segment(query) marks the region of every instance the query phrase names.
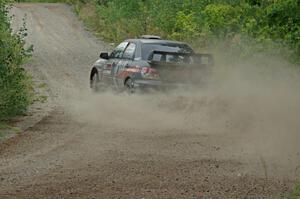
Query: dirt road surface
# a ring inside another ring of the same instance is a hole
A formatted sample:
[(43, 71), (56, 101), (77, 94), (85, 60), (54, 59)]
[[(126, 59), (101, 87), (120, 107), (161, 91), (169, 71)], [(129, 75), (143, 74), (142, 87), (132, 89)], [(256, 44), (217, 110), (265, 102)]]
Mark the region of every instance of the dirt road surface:
[[(294, 137), (299, 130), (299, 124), (295, 119), (283, 124), (281, 118), (272, 117), (272, 121), (279, 124), (282, 128), (269, 128), (269, 115), (258, 121), (253, 119), (256, 114), (260, 116), (266, 114), (267, 110), (249, 113), (238, 106), (243, 104), (237, 102), (233, 108), (231, 103), (205, 91), (186, 99), (186, 95), (176, 93), (169, 96), (164, 95), (128, 96), (124, 94), (113, 94), (109, 93), (94, 95), (89, 92), (88, 84), (89, 71), (93, 62), (97, 59), (99, 52), (111, 49), (108, 45), (92, 36), (77, 19), (69, 6), (61, 4), (16, 4), (12, 11), (15, 16), (14, 23), (15, 27), (21, 27), (22, 19), (26, 15), (29, 36), (27, 42), (34, 45), (35, 50), (33, 58), (27, 68), (35, 77), (47, 83), (50, 92), (49, 101), (53, 105), (50, 114), (32, 128), (14, 138), (7, 140), (0, 145), (0, 198), (145, 198), (283, 198), (284, 194), (291, 189), (299, 176), (299, 149), (298, 145), (299, 137)], [(276, 138), (276, 134), (264, 134), (260, 131), (277, 132), (278, 129), (285, 131), (285, 124), (292, 128), (290, 134)], [(259, 136), (249, 133), (258, 130)], [(268, 110), (276, 111), (270, 105)], [(250, 100), (254, 108), (255, 102)]]

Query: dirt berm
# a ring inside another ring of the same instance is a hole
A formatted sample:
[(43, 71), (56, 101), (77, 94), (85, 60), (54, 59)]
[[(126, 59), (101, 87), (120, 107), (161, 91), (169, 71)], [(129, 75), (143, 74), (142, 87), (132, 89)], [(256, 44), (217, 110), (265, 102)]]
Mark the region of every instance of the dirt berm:
[[(46, 83), (51, 95), (52, 110), (48, 116), (22, 134), (6, 141), (0, 145), (0, 198), (132, 198), (167, 198), (283, 198), (285, 193), (291, 189), (299, 176), (299, 139), (298, 104), (283, 112), (279, 107), (255, 98), (248, 98), (250, 94), (232, 98), (229, 92), (213, 92), (209, 89), (204, 89), (198, 92), (179, 91), (169, 94), (133, 95), (107, 93), (95, 95), (89, 92), (89, 73), (92, 63), (97, 59), (99, 52), (109, 50), (109, 45), (93, 37), (77, 19), (69, 6), (61, 4), (16, 4), (11, 12), (15, 15), (14, 24), (15, 28), (22, 26), (22, 18), (26, 15), (28, 34), (27, 42), (34, 45), (34, 56), (26, 68)], [(278, 95), (276, 99), (281, 103), (283, 98)], [(267, 105), (265, 110), (260, 109), (260, 105)], [(277, 111), (283, 113), (277, 118)], [(293, 113), (293, 119), (288, 119)]]

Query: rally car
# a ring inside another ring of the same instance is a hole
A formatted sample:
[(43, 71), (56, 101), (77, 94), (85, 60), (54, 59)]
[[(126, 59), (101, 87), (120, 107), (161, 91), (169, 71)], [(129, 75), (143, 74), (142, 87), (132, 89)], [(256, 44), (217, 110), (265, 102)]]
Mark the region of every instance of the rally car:
[(124, 90), (130, 93), (133, 93), (138, 90), (146, 90), (153, 89), (157, 90), (164, 89), (170, 89), (175, 87), (180, 84), (195, 84), (200, 82), (207, 73), (213, 64), (213, 57), (209, 54), (196, 54), (190, 46), (182, 42), (164, 40), (157, 36), (145, 35), (138, 39), (128, 39), (121, 43), (110, 53), (104, 52), (100, 53), (100, 58), (93, 65), (90, 75), (90, 86), (93, 91), (98, 91), (103, 90), (109, 87), (120, 91)]

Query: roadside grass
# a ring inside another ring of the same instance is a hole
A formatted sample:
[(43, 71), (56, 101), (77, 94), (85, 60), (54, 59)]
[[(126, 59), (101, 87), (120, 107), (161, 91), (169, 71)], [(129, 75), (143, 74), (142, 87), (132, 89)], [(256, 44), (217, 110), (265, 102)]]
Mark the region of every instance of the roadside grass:
[(36, 3), (70, 3), (73, 1), (71, 0), (16, 0), (14, 1), (19, 3), (21, 2)]
[(47, 84), (45, 83), (41, 83), (37, 85), (37, 88), (42, 88), (40, 89), (47, 88)]
[(14, 2), (19, 2), (17, 3), (22, 2), (26, 2), (37, 3), (41, 2), (39, 3), (57, 3), (62, 1), (56, 0), (17, 0)]
[(39, 102), (43, 103), (47, 102), (48, 98), (49, 97), (40, 93), (43, 93), (43, 91), (47, 90), (48, 86), (46, 83), (41, 83), (34, 86), (37, 88), (37, 89), (35, 97), (33, 101), (34, 102)]
[(0, 130), (6, 129), (10, 126), (8, 124), (4, 122), (0, 122)]
[(34, 100), (34, 102), (37, 102), (46, 103), (48, 99), (48, 96), (42, 95), (37, 95)]
[(17, 133), (21, 133), (21, 129), (16, 127), (11, 126), (7, 123), (2, 121), (1, 123), (0, 121), (0, 139), (5, 136), (6, 133), (7, 135), (7, 131), (10, 132)]
[(300, 184), (299, 184), (295, 186), (294, 190), (285, 197), (285, 199), (300, 199)]

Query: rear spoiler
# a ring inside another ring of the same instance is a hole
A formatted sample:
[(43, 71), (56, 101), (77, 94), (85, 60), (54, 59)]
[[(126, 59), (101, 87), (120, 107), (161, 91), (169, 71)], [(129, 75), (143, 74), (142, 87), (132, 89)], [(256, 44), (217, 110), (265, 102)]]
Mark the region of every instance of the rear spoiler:
[[(155, 50), (151, 52), (148, 58), (149, 61), (153, 61), (153, 58), (155, 54), (166, 55), (172, 55), (183, 56), (196, 58), (196, 60), (195, 62), (202, 64), (212, 65), (214, 64), (214, 60), (212, 55), (210, 54), (202, 54), (194, 53), (176, 52), (171, 52)], [(154, 62), (163, 62), (161, 61), (156, 61)]]
[(204, 60), (206, 59), (208, 65), (214, 65), (214, 59), (212, 54), (199, 54), (197, 53), (192, 56), (197, 57), (197, 59), (200, 59), (196, 61), (198, 61), (202, 64), (206, 64), (203, 62), (205, 62)]
[(189, 56), (194, 55), (191, 53), (177, 52), (173, 52), (163, 51), (155, 50), (151, 52), (148, 58), (148, 60), (152, 60), (154, 55), (154, 54), (169, 55)]

